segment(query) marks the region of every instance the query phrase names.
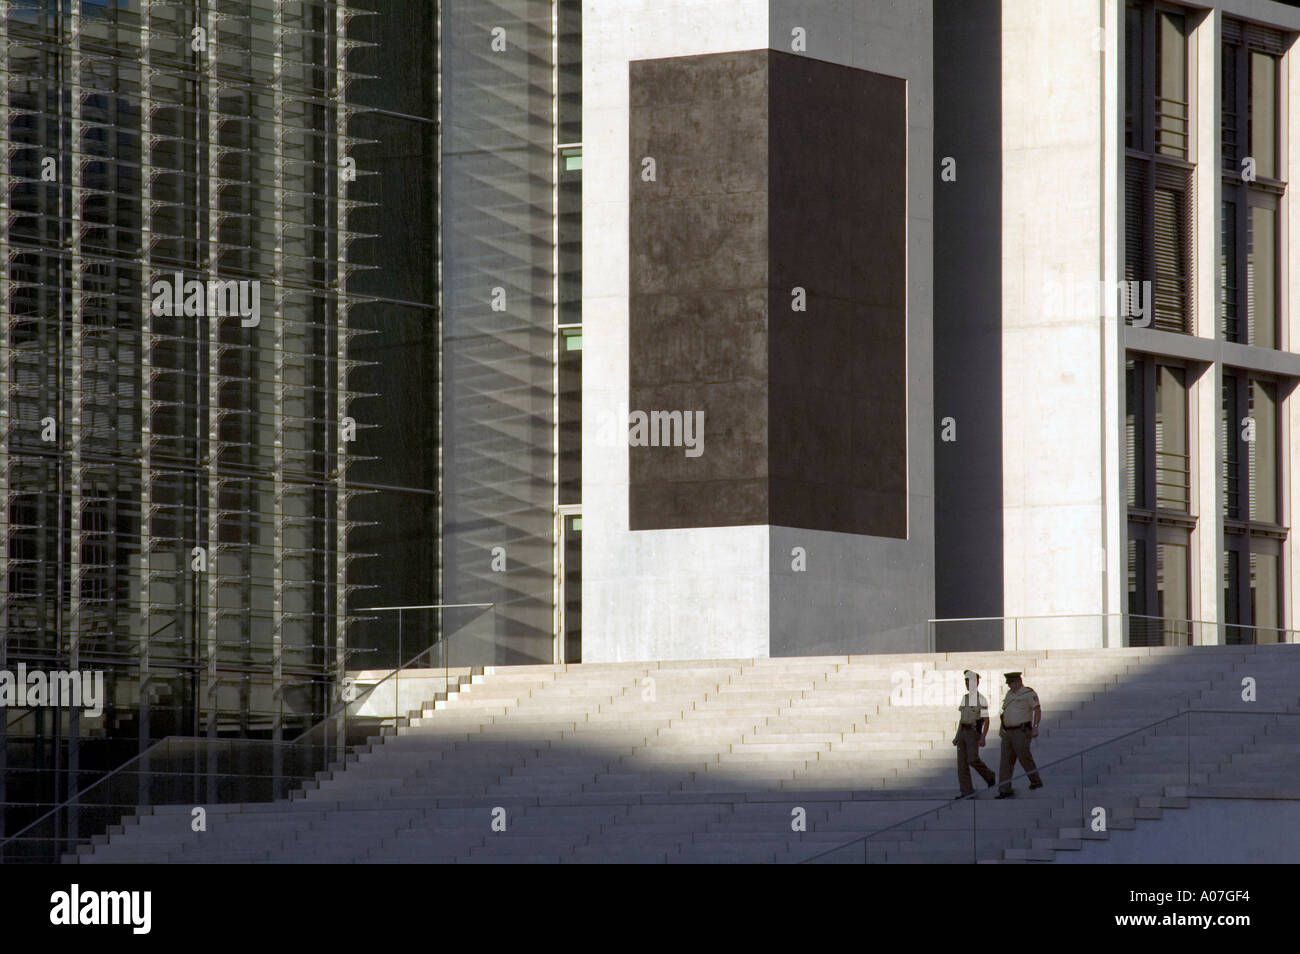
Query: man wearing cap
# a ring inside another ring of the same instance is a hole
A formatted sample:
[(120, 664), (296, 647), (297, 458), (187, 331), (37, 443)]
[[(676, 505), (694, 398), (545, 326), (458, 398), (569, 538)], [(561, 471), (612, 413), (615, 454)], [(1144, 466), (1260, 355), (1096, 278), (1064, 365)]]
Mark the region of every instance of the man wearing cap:
[(1040, 702), (1034, 690), (1023, 685), (1020, 672), (1004, 673), (1009, 690), (1003, 697), (1001, 716), (1001, 753), (999, 773), (999, 799), (1015, 796), (1011, 780), (1017, 760), (1028, 774), (1031, 790), (1041, 788), (1043, 784), (1030, 751), (1030, 740), (1037, 737), (1041, 713)]
[(964, 674), (967, 691), (963, 696), (959, 708), (959, 723), (953, 743), (957, 748), (957, 772), (961, 796), (971, 795), (974, 790), (970, 776), (970, 768), (974, 768), (990, 788), (995, 784), (995, 776), (980, 757), (980, 748), (986, 745), (987, 733), (990, 721), (987, 700), (978, 690), (979, 674), (967, 669)]

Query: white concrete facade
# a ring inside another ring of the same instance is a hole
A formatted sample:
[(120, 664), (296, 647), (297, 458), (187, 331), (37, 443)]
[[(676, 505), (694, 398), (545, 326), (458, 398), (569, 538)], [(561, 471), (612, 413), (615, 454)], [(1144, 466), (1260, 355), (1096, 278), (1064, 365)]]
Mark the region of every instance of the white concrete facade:
[[(1194, 643), (1223, 640), (1224, 514), (1220, 411), (1224, 367), (1275, 375), (1281, 399), (1281, 524), (1291, 527), (1300, 492), (1290, 461), (1300, 458), (1300, 402), (1286, 383), (1299, 373), (1296, 242), (1300, 212), (1287, 196), (1280, 204), (1281, 326), (1277, 351), (1226, 342), (1220, 330), (1222, 21), (1227, 17), (1261, 23), (1283, 31), (1300, 31), (1300, 10), (1264, 0), (1188, 5), (1189, 162), (1193, 163), (1192, 236), (1193, 326), (1186, 335), (1130, 327), (1114, 314), (1114, 290), (1124, 274), (1125, 0), (1095, 0), (1072, 4), (1003, 0), (1003, 422), (1005, 616), (1021, 618), (1019, 649), (1122, 646), (1121, 614), (1127, 613), (1128, 524), (1125, 459), (1125, 359), (1134, 351), (1187, 362), (1190, 475), (1190, 617)], [(1283, 546), (1283, 627), (1297, 628), (1300, 543), (1293, 529)], [(1300, 92), (1293, 47), (1281, 60), (1281, 137), (1300, 136), (1300, 120), (1288, 106)], [(1099, 322), (1098, 311), (1052, 297), (1054, 291), (1100, 284), (1107, 292), (1109, 315)], [(1294, 184), (1300, 165), (1283, 143), (1280, 177)]]
[[(1114, 179), (1102, 142), (1114, 142), (1116, 86), (1104, 82), (1103, 60), (1114, 61), (1114, 44), (1097, 41), (1116, 5), (1043, 3), (1032, 0), (1004, 0), (1002, 5), (1003, 145), (1003, 421), (1005, 616), (1060, 617), (1117, 612), (1121, 570), (1107, 542), (1117, 531), (1107, 512), (1115, 499), (1117, 440), (1110, 422), (1122, 418), (1123, 379), (1108, 372), (1117, 365), (1115, 335), (1073, 291), (1117, 278), (1117, 263), (1108, 259), (1106, 233), (1114, 230), (1104, 187)], [(1052, 649), (1096, 647), (1101, 634), (1095, 620), (1081, 620), (1039, 630)], [(1019, 648), (1049, 648), (1033, 639)]]
[(583, 224), (584, 283), (583, 448), (583, 660), (589, 662), (767, 655), (768, 607), (767, 529), (762, 526), (683, 531), (629, 531), (629, 466), (626, 427), (629, 399), (629, 63), (634, 60), (765, 48), (767, 41), (767, 0), (624, 0), (583, 4)]
[[(814, 651), (893, 652), (926, 649), (926, 622), (933, 614), (932, 234), (932, 28), (928, 3), (828, 3), (799, 0), (623, 0), (583, 4), (584, 227), (583, 510), (583, 659), (590, 662), (795, 654)], [(629, 469), (625, 422), (628, 409), (629, 63), (635, 60), (772, 48), (790, 52), (794, 26), (805, 28), (810, 57), (903, 78), (908, 82), (908, 282), (908, 539), (898, 540), (762, 526), (630, 532), (628, 515)], [(808, 572), (790, 573), (790, 551), (799, 545), (808, 551)]]
[[(931, 3), (758, 0), (639, 2), (587, 4), (584, 13), (584, 215), (586, 355), (584, 369), (584, 659), (592, 661), (746, 655), (925, 650), (935, 599), (934, 561), (933, 196), (939, 188), (934, 123), (934, 27)], [(628, 410), (628, 62), (639, 59), (766, 48), (788, 51), (796, 28), (807, 38), (807, 56), (906, 79), (908, 111), (908, 536), (897, 540), (765, 526), (629, 532), (628, 459), (619, 424)], [(1279, 382), (1280, 523), (1289, 530), (1282, 547), (1282, 627), (1300, 629), (1300, 535), (1289, 529), (1300, 508), (1300, 485), (1291, 466), (1300, 452), (1300, 308), (1300, 210), (1287, 193), (1279, 200), (1280, 326), (1276, 350), (1228, 342), (1220, 330), (1222, 56), (1225, 18), (1300, 32), (1300, 10), (1267, 0), (1187, 5), (1192, 313), (1188, 334), (1131, 327), (1115, 313), (1115, 293), (1125, 274), (1125, 0), (1001, 0), (1000, 4), (1002, 529), (1002, 600), (1007, 649), (1120, 647), (1129, 608), (1125, 363), (1135, 353), (1183, 363), (1188, 388), (1189, 606), (1193, 643), (1219, 643), (1224, 637), (1224, 466), (1220, 419), (1225, 368), (1256, 372)], [(1293, 47), (1280, 59), (1280, 177), (1300, 182), (1300, 151), (1286, 145), (1300, 135), (1300, 53)], [(1079, 289), (1105, 290), (1103, 313)], [(795, 547), (806, 552), (806, 571), (791, 568)]]

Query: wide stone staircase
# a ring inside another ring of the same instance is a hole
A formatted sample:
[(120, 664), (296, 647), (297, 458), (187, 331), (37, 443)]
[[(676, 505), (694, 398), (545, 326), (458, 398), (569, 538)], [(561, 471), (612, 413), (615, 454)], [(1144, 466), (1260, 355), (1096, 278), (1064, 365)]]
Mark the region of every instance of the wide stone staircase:
[[(288, 801), (207, 807), (207, 830), (191, 831), (191, 804), (143, 808), (65, 860), (80, 863), (232, 863), (881, 862), (944, 863), (1048, 861), (1090, 839), (1114, 837), (1210, 791), (1300, 789), (1300, 714), (1300, 701), (1300, 646), (1264, 646), (856, 656), (493, 668), (422, 712), (397, 734), (377, 738)], [(1033, 793), (1017, 778), (1015, 799), (995, 800), (976, 776), (977, 797), (958, 800), (952, 737), (963, 669), (979, 670), (995, 716), (984, 761), (998, 770), (997, 706), (1005, 671), (1020, 670), (1042, 700), (1045, 717), (1033, 750), (1047, 784)], [(1253, 701), (1243, 700), (1243, 680), (1253, 680)], [(1096, 831), (1096, 808), (1105, 809), (1105, 830)], [(1167, 719), (1186, 710), (1218, 710)]]

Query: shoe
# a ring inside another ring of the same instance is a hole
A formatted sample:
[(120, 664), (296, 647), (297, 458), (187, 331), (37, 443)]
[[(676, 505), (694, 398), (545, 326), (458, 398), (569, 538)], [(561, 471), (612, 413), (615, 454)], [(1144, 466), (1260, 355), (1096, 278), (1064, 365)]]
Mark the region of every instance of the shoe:
[(998, 799), (1012, 798), (1016, 796), (1014, 790), (1009, 792), (1001, 792), (995, 797)]
[(997, 783), (995, 778), (994, 780), (990, 780), (986, 781), (987, 788), (990, 789), (994, 788)]
[(1029, 784), (1029, 789), (1033, 790), (1042, 788), (1045, 784), (1041, 781)]

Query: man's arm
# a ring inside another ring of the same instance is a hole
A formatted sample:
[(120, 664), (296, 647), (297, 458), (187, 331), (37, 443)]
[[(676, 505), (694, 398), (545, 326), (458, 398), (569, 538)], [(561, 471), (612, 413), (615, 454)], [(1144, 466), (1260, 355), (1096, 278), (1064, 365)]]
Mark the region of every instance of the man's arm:
[(985, 746), (990, 722), (990, 718), (986, 716), (981, 718), (978, 725), (980, 733), (979, 744), (981, 747)]
[(1035, 706), (1032, 712), (1032, 726), (1031, 737), (1037, 737), (1039, 724), (1041, 720), (1042, 714), (1041, 706)]

